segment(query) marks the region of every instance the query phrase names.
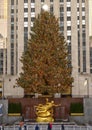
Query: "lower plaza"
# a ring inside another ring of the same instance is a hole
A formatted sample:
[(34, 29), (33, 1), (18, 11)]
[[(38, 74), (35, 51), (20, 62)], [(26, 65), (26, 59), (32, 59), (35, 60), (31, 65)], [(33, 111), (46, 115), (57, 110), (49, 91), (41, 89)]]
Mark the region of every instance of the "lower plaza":
[[(88, 125), (77, 125), (76, 123), (72, 122), (63, 122), (59, 123), (52, 123), (52, 129), (50, 130), (92, 130), (92, 126)], [(25, 128), (25, 123), (22, 127), (21, 125), (21, 129), (19, 124), (4, 126), (5, 127), (0, 126), (0, 130), (3, 130), (4, 127), (4, 130), (35, 130), (36, 125), (38, 125), (39, 129), (40, 130), (48, 130), (48, 124), (44, 123), (40, 124), (42, 123), (37, 124), (39, 123), (26, 123), (26, 127)], [(62, 127), (62, 123), (63, 125), (65, 127)]]

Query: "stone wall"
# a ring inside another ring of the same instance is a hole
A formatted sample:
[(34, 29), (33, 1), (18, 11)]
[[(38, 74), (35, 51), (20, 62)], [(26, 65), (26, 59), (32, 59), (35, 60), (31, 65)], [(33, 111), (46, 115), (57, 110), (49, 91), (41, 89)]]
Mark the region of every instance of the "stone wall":
[(74, 121), (78, 124), (92, 124), (92, 98), (85, 98), (83, 99), (84, 111), (84, 116), (69, 116), (69, 120), (72, 121)]
[[(34, 106), (37, 106), (39, 104), (44, 104), (46, 103), (46, 99), (45, 97), (42, 97), (38, 98), (19, 98), (13, 99), (15, 98), (9, 99), (9, 102), (20, 102), (22, 105), (22, 113), (25, 119), (29, 119), (33, 121), (35, 121), (36, 117), (35, 108)], [(70, 104), (74, 102), (79, 102), (83, 103), (83, 98), (74, 98), (69, 97), (65, 98), (49, 98), (49, 101), (53, 101), (52, 100), (56, 103), (54, 104), (61, 104), (61, 106), (55, 107), (54, 108), (54, 117), (55, 121), (61, 121), (63, 119), (67, 119), (69, 118), (70, 110)]]
[[(79, 98), (72, 98), (68, 97), (70, 98), (49, 98), (50, 102), (52, 100), (54, 100), (55, 104), (61, 104), (61, 106), (60, 107), (56, 107), (54, 110), (54, 117), (56, 121), (60, 121), (64, 119), (65, 121), (65, 119), (69, 119), (70, 122), (75, 122), (79, 124), (84, 124), (88, 123), (92, 124), (92, 98), (83, 98), (85, 99)], [(22, 110), (23, 116), (26, 118), (24, 119), (29, 119), (33, 121), (35, 121), (36, 117), (35, 112), (34, 105), (43, 104), (45, 104), (45, 98), (22, 98), (18, 99), (18, 98), (16, 99), (0, 100), (0, 104), (3, 104), (3, 116), (0, 117), (0, 123), (14, 123), (15, 121), (19, 121), (23, 118), (21, 117), (12, 117), (8, 116), (8, 103), (11, 102), (21, 102), (22, 106)], [(71, 102), (83, 102), (84, 108), (84, 116), (70, 116), (69, 110)]]
[(0, 123), (4, 123), (7, 122), (7, 118), (8, 108), (8, 100), (6, 100), (2, 99), (1, 101), (0, 99), (0, 104), (3, 104), (3, 112), (2, 110), (3, 114), (1, 117), (0, 115)]

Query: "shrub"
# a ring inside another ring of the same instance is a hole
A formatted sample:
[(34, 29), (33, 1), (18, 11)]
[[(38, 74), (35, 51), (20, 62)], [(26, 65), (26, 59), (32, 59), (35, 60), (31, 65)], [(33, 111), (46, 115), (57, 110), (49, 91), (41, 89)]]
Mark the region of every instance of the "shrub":
[(21, 113), (22, 107), (21, 108), (21, 103), (9, 103), (8, 108), (8, 113)]
[(81, 103), (71, 103), (70, 108), (70, 113), (83, 113), (83, 104)]

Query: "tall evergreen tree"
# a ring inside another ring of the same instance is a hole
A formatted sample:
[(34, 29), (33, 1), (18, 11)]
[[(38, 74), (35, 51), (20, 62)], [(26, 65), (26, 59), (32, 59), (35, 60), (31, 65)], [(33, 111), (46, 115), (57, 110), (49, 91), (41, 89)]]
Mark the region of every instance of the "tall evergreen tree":
[(67, 91), (65, 90), (72, 87), (72, 85), (73, 79), (71, 75), (71, 68), (68, 67), (69, 62), (68, 57), (67, 45), (65, 41), (64, 36), (60, 33), (59, 28), (58, 19), (56, 19), (54, 15), (46, 11), (42, 11), (35, 20), (34, 25), (30, 34), (30, 38), (31, 37), (28, 41), (27, 48), (25, 52), (24, 52), (22, 56), (21, 61), (23, 64), (23, 68), (22, 66), (23, 72), (20, 73), (20, 77), (17, 80), (17, 84), (22, 87), (23, 87), (26, 93), (32, 93), (30, 92), (36, 93), (34, 92), (40, 93), (44, 93), (46, 92), (51, 93), (62, 92)]

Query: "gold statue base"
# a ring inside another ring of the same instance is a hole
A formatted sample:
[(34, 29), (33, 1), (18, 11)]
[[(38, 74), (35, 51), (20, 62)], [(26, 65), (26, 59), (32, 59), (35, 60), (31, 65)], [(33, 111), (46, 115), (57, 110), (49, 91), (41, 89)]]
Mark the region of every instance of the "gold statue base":
[(36, 121), (39, 122), (54, 122), (54, 119), (51, 117), (37, 117)]

